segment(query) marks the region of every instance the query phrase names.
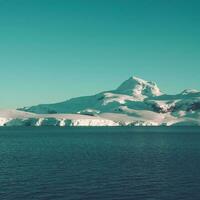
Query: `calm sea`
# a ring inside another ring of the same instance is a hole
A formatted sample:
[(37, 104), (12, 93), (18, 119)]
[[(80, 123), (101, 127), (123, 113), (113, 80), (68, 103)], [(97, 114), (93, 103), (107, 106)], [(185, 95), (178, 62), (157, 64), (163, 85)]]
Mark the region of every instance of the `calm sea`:
[(0, 200), (91, 200), (188, 200), (200, 200), (200, 128), (179, 127), (167, 128), (133, 128), (129, 127), (115, 128), (64, 128), (48, 127), (34, 128), (29, 127), (25, 128), (0, 128)]

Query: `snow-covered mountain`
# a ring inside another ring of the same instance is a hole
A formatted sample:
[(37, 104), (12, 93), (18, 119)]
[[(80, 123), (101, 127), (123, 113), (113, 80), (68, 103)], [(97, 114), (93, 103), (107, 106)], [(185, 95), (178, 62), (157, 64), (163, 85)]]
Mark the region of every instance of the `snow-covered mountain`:
[(20, 109), (12, 111), (0, 111), (0, 125), (31, 125), (38, 126), (43, 125), (74, 126), (104, 126), (111, 125), (109, 126), (126, 125), (152, 125), (156, 126), (161, 125), (200, 125), (200, 91), (194, 90), (185, 90), (179, 94), (175, 95), (168, 95), (161, 92), (157, 85), (153, 82), (146, 81), (136, 77), (131, 77), (120, 85), (117, 89), (100, 93), (95, 95), (75, 98), (73, 98), (63, 102), (54, 104), (45, 104), (29, 107), (20, 108)]
[(144, 106), (143, 102), (147, 99), (164, 95), (160, 91), (156, 84), (152, 82), (148, 82), (141, 79), (135, 77), (131, 77), (120, 85), (116, 90), (108, 91), (104, 92), (94, 95), (75, 98), (60, 103), (52, 104), (44, 104), (30, 107), (26, 107), (18, 110), (31, 112), (39, 114), (72, 113), (76, 114), (77, 113), (83, 113), (88, 112), (94, 113), (115, 112), (119, 107), (131, 102), (135, 104), (136, 102), (136, 110), (138, 106), (142, 101), (141, 106)]

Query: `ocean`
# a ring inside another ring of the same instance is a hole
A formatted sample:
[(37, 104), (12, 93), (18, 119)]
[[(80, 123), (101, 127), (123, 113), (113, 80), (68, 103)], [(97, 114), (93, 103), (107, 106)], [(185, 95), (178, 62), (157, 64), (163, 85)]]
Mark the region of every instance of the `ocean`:
[(6, 127), (0, 129), (0, 199), (3, 200), (180, 200), (200, 200), (200, 128), (196, 127), (105, 127), (68, 127), (64, 128), (58, 127)]

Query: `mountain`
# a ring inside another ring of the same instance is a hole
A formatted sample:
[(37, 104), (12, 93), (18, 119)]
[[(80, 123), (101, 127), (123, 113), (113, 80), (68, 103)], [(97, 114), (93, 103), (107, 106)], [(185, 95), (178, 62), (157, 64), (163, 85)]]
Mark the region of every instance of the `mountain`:
[(44, 104), (28, 107), (26, 107), (15, 110), (0, 111), (0, 125), (29, 125), (38, 126), (43, 125), (74, 126), (104, 126), (131, 125), (136, 126), (151, 125), (155, 126), (162, 125), (200, 125), (200, 91), (188, 89), (176, 95), (168, 95), (162, 92), (154, 82), (148, 81), (135, 77), (131, 77), (120, 85), (117, 89), (109, 91), (102, 92), (95, 95), (75, 98), (73, 98), (63, 102), (54, 104)]
[(108, 91), (100, 93), (95, 95), (83, 97), (74, 98), (61, 103), (51, 104), (45, 104), (29, 107), (22, 108), (18, 110), (31, 112), (39, 114), (72, 113), (83, 113), (88, 110), (90, 110), (96, 113), (112, 112), (120, 107), (118, 106), (124, 105), (129, 102), (142, 102), (146, 99), (163, 95), (163, 94), (159, 89), (155, 83), (145, 81), (136, 77), (131, 77), (120, 85), (116, 90)]

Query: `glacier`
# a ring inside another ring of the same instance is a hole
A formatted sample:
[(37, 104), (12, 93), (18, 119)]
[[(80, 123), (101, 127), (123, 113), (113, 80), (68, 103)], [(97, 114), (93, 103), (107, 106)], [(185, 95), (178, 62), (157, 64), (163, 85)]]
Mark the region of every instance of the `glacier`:
[(140, 78), (133, 76), (126, 80), (116, 89), (99, 93), (95, 95), (73, 98), (63, 102), (52, 104), (42, 104), (34, 106), (21, 108), (14, 110), (0, 110), (0, 126), (173, 126), (182, 126), (187, 125), (196, 126), (200, 126), (200, 91), (193, 89), (187, 89), (175, 95), (169, 95), (162, 92), (154, 81), (146, 81)]

